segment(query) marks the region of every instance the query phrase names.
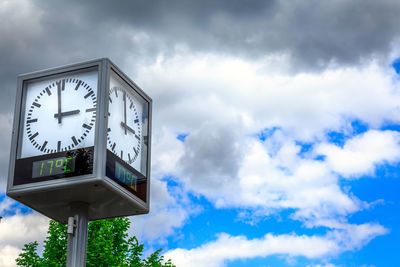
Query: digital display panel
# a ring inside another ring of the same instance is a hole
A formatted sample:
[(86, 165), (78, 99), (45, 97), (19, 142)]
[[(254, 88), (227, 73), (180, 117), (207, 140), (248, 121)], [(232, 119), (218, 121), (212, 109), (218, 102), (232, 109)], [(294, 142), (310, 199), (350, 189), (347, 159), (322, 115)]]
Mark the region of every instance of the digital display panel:
[(75, 170), (75, 159), (72, 157), (57, 157), (59, 158), (48, 159), (40, 161), (34, 161), (32, 167), (32, 178), (46, 177), (49, 176), (63, 174), (76, 171)]
[(62, 178), (72, 177), (89, 174), (93, 173), (93, 159), (94, 147), (89, 147), (87, 148), (81, 148), (68, 151), (49, 154), (26, 158), (17, 159), (16, 162), (14, 174), (14, 185), (26, 184), (52, 180)]
[(139, 198), (145, 202), (147, 201), (147, 178), (141, 173), (130, 166), (127, 162), (123, 161), (113, 153), (107, 149), (106, 176), (116, 182), (128, 191)]
[(130, 188), (136, 191), (136, 186), (138, 177), (134, 174), (128, 170), (116, 161), (115, 164), (115, 178)]

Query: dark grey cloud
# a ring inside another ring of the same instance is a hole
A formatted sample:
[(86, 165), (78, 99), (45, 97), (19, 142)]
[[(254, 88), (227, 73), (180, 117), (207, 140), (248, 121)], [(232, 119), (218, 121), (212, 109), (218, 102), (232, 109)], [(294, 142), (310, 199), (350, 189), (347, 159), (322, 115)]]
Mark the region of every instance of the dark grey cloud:
[(400, 32), (397, 24), (400, 5), (398, 1), (389, 0), (379, 1), (370, 0), (342, 1), (319, 1), (315, 0), (303, 1), (241, 1), (237, 0), (207, 1), (186, 1), (182, 0), (162, 1), (125, 1), (113, 2), (101, 0), (99, 1), (75, 1), (63, 2), (47, 1), (43, 2), (43, 8), (51, 10), (62, 10), (69, 6), (78, 6), (85, 19), (83, 25), (91, 24), (93, 28), (107, 23), (111, 29), (123, 25), (137, 31), (144, 31), (157, 41), (156, 49), (165, 49), (166, 53), (173, 51), (173, 46), (178, 43), (185, 44), (193, 51), (223, 53), (257, 58), (272, 54), (289, 54), (293, 68), (297, 71), (323, 69), (332, 63), (349, 65), (358, 63), (373, 56), (384, 56), (390, 51), (390, 47), (398, 39)]
[(212, 122), (207, 122), (198, 127), (199, 129), (190, 134), (186, 139), (184, 146), (184, 152), (178, 164), (181, 179), (189, 190), (193, 190), (203, 194), (218, 195), (223, 187), (229, 188), (235, 185), (239, 168), (244, 155), (244, 147), (237, 141), (242, 133), (241, 123), (237, 122), (222, 123)]
[(254, 0), (188, 1), (181, 0), (161, 1), (108, 1), (104, 0), (90, 1), (38, 1), (18, 0), (10, 3), (21, 3), (15, 8), (10, 8), (1, 18), (4, 26), (0, 28), (0, 57), (2, 61), (0, 72), (2, 99), (7, 99), (6, 103), (1, 99), (0, 111), (8, 110), (11, 106), (9, 99), (14, 97), (16, 74), (104, 56), (111, 57), (118, 65), (127, 66), (133, 73), (136, 65), (150, 63), (161, 53), (167, 56), (173, 55), (177, 44), (184, 45), (192, 52), (208, 52), (245, 57), (255, 59), (270, 55), (287, 55), (290, 59), (290, 69), (296, 72), (322, 70), (333, 64), (342, 65), (354, 65), (374, 57), (384, 58), (399, 38), (398, 15), (400, 11), (400, 2), (388, 0), (322, 1), (313, 0), (305, 1), (258, 1)]

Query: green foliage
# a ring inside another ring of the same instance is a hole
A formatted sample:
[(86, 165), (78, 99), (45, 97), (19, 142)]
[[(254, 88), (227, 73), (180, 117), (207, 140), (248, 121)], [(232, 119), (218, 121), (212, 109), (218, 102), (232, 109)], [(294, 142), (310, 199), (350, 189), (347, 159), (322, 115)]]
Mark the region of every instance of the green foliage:
[(25, 244), (23, 249), (21, 250), (23, 251), (16, 260), (16, 263), (20, 266), (34, 267), (42, 265), (41, 264), (41, 259), (37, 253), (36, 251), (38, 244), (36, 241), (35, 242), (31, 242), (27, 244)]
[[(127, 232), (130, 226), (130, 222), (128, 218), (118, 218), (89, 222), (86, 266), (122, 266), (145, 267), (173, 267), (171, 260), (164, 262), (163, 256), (160, 257), (161, 249), (154, 252), (148, 258), (142, 259), (144, 247), (142, 243), (140, 245), (136, 237), (132, 237), (128, 238)], [(41, 258), (37, 252), (38, 243), (36, 241), (24, 245), (23, 251), (16, 260), (17, 265), (29, 267), (56, 266), (66, 266), (67, 242), (68, 239), (66, 231), (67, 227), (54, 221), (50, 221), (48, 235), (45, 241), (43, 256)]]
[(42, 266), (66, 266), (66, 261), (67, 239), (68, 241), (67, 232), (67, 226), (59, 223), (55, 221), (51, 220), (49, 225), (48, 234), (47, 239), (46, 237), (45, 243), (42, 261)]

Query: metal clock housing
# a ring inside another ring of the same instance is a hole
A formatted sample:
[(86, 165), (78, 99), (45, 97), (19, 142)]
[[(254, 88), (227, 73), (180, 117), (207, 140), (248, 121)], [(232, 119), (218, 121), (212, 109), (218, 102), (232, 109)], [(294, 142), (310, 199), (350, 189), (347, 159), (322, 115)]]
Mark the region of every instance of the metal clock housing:
[(88, 207), (88, 219), (92, 220), (149, 213), (150, 176), (151, 124), (152, 99), (113, 63), (108, 58), (103, 58), (21, 75), (18, 78), (7, 188), (7, 195), (58, 222), (66, 223), (69, 216), (73, 215), (72, 203), (86, 203)]

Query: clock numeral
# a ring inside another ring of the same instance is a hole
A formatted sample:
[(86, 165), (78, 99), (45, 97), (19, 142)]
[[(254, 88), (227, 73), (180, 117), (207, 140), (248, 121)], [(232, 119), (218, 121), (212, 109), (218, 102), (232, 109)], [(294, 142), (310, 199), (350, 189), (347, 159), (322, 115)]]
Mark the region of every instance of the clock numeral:
[(131, 104), (129, 108), (132, 109), (133, 105), (133, 102), (131, 102)]
[(71, 138), (74, 143), (74, 145), (78, 145), (78, 141), (76, 140), (75, 136), (72, 136)]
[(96, 108), (90, 108), (85, 110), (87, 111), (85, 112), (91, 112), (96, 111)]
[(48, 95), (51, 96), (51, 93), (48, 87), (45, 88), (45, 89)]
[(130, 163), (131, 161), (131, 157), (129, 153), (128, 154), (128, 159)]
[(40, 108), (41, 106), (39, 103), (35, 102), (33, 102), (32, 105), (37, 107)]
[(139, 123), (139, 121), (140, 120), (136, 119), (135, 118), (134, 123)]
[(57, 144), (57, 152), (60, 152), (61, 146), (61, 141), (58, 141)]
[(43, 151), (45, 148), (48, 142), (46, 141), (45, 141), (42, 146), (40, 150)]
[(90, 125), (84, 124), (81, 126), (89, 130), (91, 130), (92, 127)]
[(94, 95), (94, 91), (91, 91), (84, 96), (85, 99), (92, 95), (93, 93)]
[(121, 159), (123, 159), (123, 152), (122, 149), (120, 155), (121, 153)]
[(139, 152), (138, 151), (135, 147), (133, 147), (134, 152), (135, 152), (137, 158)]
[(27, 123), (31, 123), (36, 122), (39, 120), (36, 118), (37, 119), (33, 119), (27, 120)]
[(77, 85), (76, 84), (75, 90), (79, 90), (78, 89), (82, 82), (80, 79)]
[(114, 142), (111, 148), (113, 151), (116, 145), (116, 143)]
[(35, 138), (35, 137), (39, 135), (39, 134), (37, 131), (36, 133), (30, 136), (29, 139), (31, 140)]

